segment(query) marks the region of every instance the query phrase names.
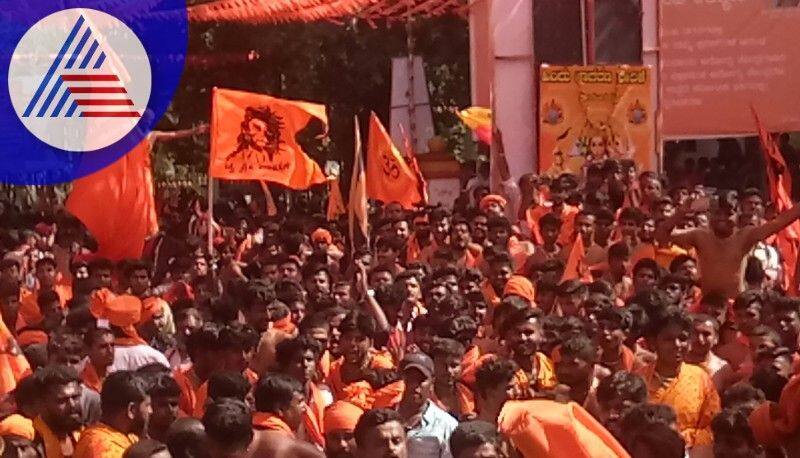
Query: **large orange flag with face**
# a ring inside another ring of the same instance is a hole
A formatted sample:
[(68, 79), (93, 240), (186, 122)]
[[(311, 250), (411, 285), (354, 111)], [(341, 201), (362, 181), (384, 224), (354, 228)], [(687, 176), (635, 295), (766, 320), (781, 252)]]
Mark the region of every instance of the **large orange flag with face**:
[(142, 255), (146, 238), (158, 232), (158, 226), (150, 159), (151, 142), (146, 138), (126, 155), (111, 165), (95, 173), (74, 182), (73, 189), (66, 202), (66, 209), (83, 223), (98, 243), (98, 255), (115, 261), (127, 259), (139, 259)]
[(422, 202), (423, 198), (419, 193), (420, 185), (416, 175), (403, 158), (375, 113), (372, 113), (370, 119), (366, 172), (366, 183), (368, 197), (385, 203), (398, 202), (406, 209), (413, 209), (414, 205)]
[(319, 165), (306, 154), (296, 140), (297, 135), (313, 119), (321, 120), (327, 132), (328, 121), (324, 106), (307, 102), (280, 99), (265, 95), (232, 90), (214, 88), (211, 130), (211, 149), (209, 173), (211, 177), (232, 180), (262, 180), (278, 183), (293, 189), (306, 189), (313, 185), (324, 183), (326, 178)]

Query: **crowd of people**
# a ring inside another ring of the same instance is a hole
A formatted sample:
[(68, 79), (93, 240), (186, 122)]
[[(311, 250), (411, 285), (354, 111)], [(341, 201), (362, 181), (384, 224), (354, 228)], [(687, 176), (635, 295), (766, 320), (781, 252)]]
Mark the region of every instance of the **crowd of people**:
[(452, 207), (428, 206), (406, 209), (395, 202), (372, 205), (368, 235), (350, 238), (346, 218), (329, 222), (313, 199), (268, 216), (256, 199), (230, 198), (215, 206), (213, 221), (201, 195), (176, 189), (159, 197), (162, 232), (149, 241), (143, 259), (114, 262), (99, 256), (79, 224), (57, 206), (27, 211), (6, 204), (1, 225), (0, 297), (2, 356), (0, 360), (0, 451), (3, 457), (393, 457), (397, 458), (586, 457), (800, 457), (800, 301), (793, 262), (786, 256), (784, 231), (800, 216), (800, 205), (778, 213), (762, 190), (748, 189), (712, 192), (701, 186), (669, 185), (654, 172), (638, 171), (632, 161), (608, 160), (588, 165), (581, 175), (521, 176), (513, 204), (476, 178)]

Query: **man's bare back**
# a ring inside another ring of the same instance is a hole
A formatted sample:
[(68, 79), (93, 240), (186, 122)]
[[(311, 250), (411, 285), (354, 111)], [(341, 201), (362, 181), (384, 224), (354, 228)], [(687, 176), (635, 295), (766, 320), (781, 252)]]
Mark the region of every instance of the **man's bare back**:
[(256, 431), (253, 441), (247, 453), (247, 457), (258, 458), (325, 458), (324, 454), (311, 444), (288, 437), (285, 433), (270, 431)]

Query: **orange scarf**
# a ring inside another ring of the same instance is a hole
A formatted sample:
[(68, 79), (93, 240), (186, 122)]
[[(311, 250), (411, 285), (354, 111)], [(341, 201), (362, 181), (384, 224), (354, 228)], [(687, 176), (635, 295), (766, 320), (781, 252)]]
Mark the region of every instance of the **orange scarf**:
[(254, 429), (259, 430), (280, 432), (289, 436), (293, 439), (295, 438), (295, 434), (287, 424), (281, 419), (273, 414), (264, 412), (255, 412), (252, 418), (252, 422)]
[(86, 364), (82, 372), (81, 373), (81, 377), (84, 384), (85, 385), (93, 390), (98, 393), (100, 393), (102, 388), (103, 379), (100, 378), (94, 366), (93, 366), (89, 360)]
[(308, 439), (317, 445), (324, 448), (325, 444), (325, 440), (323, 432), (323, 422), (325, 405), (325, 401), (321, 392), (315, 383), (311, 382), (308, 386), (307, 407), (304, 413), (303, 418), (305, 429)]
[(296, 325), (291, 321), (291, 313), (285, 317), (278, 320), (272, 322), (271, 328), (274, 329), (279, 330), (287, 334), (294, 335), (297, 329)]

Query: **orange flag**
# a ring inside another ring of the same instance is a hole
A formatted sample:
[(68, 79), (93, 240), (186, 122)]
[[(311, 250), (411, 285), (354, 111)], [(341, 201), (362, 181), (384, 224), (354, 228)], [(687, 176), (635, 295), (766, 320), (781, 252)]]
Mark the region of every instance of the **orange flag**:
[(328, 121), (324, 106), (306, 102), (285, 100), (259, 94), (215, 88), (213, 92), (213, 100), (211, 130), (211, 147), (209, 173), (211, 177), (232, 180), (261, 180), (279, 183), (290, 188), (301, 190), (326, 181), (326, 177), (317, 163), (305, 154), (295, 137), (315, 118), (323, 122), (327, 133)]
[(95, 173), (74, 182), (72, 191), (66, 202), (66, 209), (76, 217), (80, 219), (98, 243), (98, 255), (111, 260), (138, 259), (142, 256), (146, 238), (158, 232), (158, 226), (150, 161), (150, 141), (145, 139), (131, 151), (111, 165)]
[(260, 185), (265, 196), (266, 204), (266, 210), (267, 216), (275, 216), (278, 214), (278, 210), (276, 204), (266, 181), (259, 181)]
[[(781, 212), (790, 209), (794, 205), (790, 196), (792, 186), (790, 172), (777, 144), (772, 136), (767, 132), (753, 106), (750, 107), (756, 123), (768, 178), (771, 200), (775, 203), (777, 212)], [(776, 244), (782, 258), (784, 274), (784, 287), (788, 292), (793, 294), (797, 293), (797, 264), (800, 253), (800, 222), (796, 221), (777, 234)]]
[(29, 364), (15, 340), (10, 332), (4, 322), (0, 318), (0, 349), (3, 349), (0, 353), (0, 395), (4, 395), (15, 389), (18, 382), (23, 378), (32, 372)]
[(585, 256), (585, 247), (581, 236), (577, 235), (570, 251), (564, 272), (562, 276), (561, 281), (578, 279), (587, 283), (593, 280), (584, 260)]
[(427, 187), (427, 183), (422, 173), (420, 166), (410, 139), (401, 123), (400, 127), (404, 141), (405, 159), (417, 179), (420, 194), (422, 197), (422, 203), (427, 206), (429, 202), (429, 197)]
[(368, 208), (365, 172), (363, 157), (361, 134), (357, 115), (355, 118), (355, 135), (354, 162), (349, 194), (348, 217), (349, 215), (349, 233), (351, 248), (355, 248), (356, 242), (356, 226), (360, 231), (362, 236), (366, 241), (366, 245), (369, 246), (368, 217)]
[(340, 215), (347, 213), (340, 187), (340, 182), (338, 177), (328, 180), (328, 187), (329, 191), (328, 195), (327, 218), (328, 221), (334, 221), (338, 219)]
[(406, 209), (413, 209), (415, 204), (422, 202), (424, 198), (420, 195), (418, 180), (414, 173), (402, 157), (375, 113), (371, 113), (367, 155), (366, 173), (367, 195), (371, 198), (385, 203), (398, 202)]

